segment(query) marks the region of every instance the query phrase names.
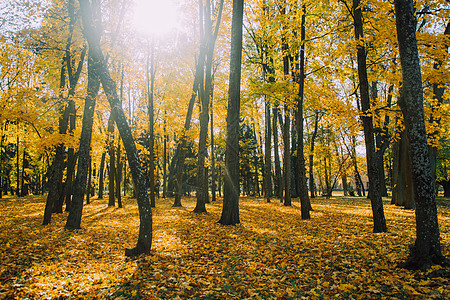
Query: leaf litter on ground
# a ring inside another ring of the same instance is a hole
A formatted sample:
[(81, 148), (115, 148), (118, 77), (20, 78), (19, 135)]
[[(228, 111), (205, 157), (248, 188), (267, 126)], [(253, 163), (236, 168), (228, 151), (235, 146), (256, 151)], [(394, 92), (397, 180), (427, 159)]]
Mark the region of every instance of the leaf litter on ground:
[[(131, 260), (124, 257), (124, 248), (134, 246), (137, 236), (139, 218), (135, 199), (124, 199), (124, 208), (108, 207), (107, 200), (95, 200), (84, 207), (82, 229), (74, 231), (63, 230), (67, 213), (53, 215), (51, 225), (41, 226), (45, 198), (39, 195), (20, 199), (8, 198), (0, 200), (2, 219), (0, 230), (0, 298), (11, 299), (52, 299), (56, 298), (87, 299), (340, 299), (405, 299), (450, 299), (450, 269), (436, 266), (425, 272), (404, 270), (395, 266), (406, 258), (409, 245), (414, 242), (415, 228), (414, 211), (400, 208), (385, 202), (385, 210), (389, 233), (373, 234), (370, 202), (364, 198), (347, 198), (341, 197), (312, 199), (311, 220), (301, 220), (299, 203), (295, 202), (292, 207), (285, 207), (277, 199), (268, 204), (263, 198), (241, 197), (240, 202), (241, 225), (225, 226), (218, 224), (222, 205), (221, 200), (207, 205), (208, 214), (198, 214), (191, 212), (195, 206), (195, 198), (183, 199), (183, 208), (172, 208), (173, 199), (157, 199), (157, 208), (153, 210), (153, 242), (151, 255)], [(450, 200), (439, 199), (439, 221), (443, 254), (448, 257), (450, 253)]]

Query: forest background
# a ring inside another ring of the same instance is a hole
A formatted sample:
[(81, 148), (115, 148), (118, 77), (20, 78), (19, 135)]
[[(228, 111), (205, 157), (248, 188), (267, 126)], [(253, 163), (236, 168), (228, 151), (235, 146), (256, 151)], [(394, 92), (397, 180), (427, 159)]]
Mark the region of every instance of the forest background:
[[(364, 117), (370, 117), (373, 123), (374, 155), (381, 196), (391, 196), (392, 203), (409, 208), (415, 207), (408, 143), (404, 133), (404, 120), (398, 103), (401, 74), (393, 4), (387, 1), (333, 1), (311, 2), (261, 0), (245, 2), (239, 130), (239, 188), (241, 195), (281, 199), (284, 205), (291, 205), (291, 198), (301, 198), (304, 191), (312, 198), (318, 196), (331, 197), (337, 187), (347, 196), (366, 196), (369, 178), (363, 127)], [(11, 194), (20, 196), (45, 194), (47, 199), (43, 224), (49, 224), (52, 213), (71, 209), (73, 184), (81, 181), (88, 204), (94, 195), (100, 200), (108, 190), (108, 204), (122, 206), (122, 195), (136, 196), (136, 186), (125, 151), (129, 143), (123, 143), (113, 122), (118, 120), (111, 111), (107, 88), (89, 90), (88, 58), (92, 43), (86, 39), (86, 24), (82, 20), (78, 1), (18, 1), (2, 2), (1, 46), (0, 159), (0, 196)], [(94, 26), (101, 35), (100, 45), (111, 77), (116, 84), (119, 101), (111, 107), (121, 106), (141, 160), (141, 166), (152, 207), (157, 205), (155, 197), (174, 197), (174, 206), (182, 205), (181, 198), (191, 194), (197, 197), (196, 212), (206, 211), (205, 203), (222, 197), (224, 185), (232, 8), (232, 1), (177, 1), (147, 19), (162, 17), (172, 26), (155, 29), (158, 25), (136, 24), (136, 11), (130, 1), (94, 1)], [(425, 121), (436, 189), (450, 196), (449, 99), (449, 6), (447, 1), (416, 1), (416, 31), (423, 82)], [(358, 77), (358, 49), (365, 48), (370, 102), (369, 110), (364, 108)], [(362, 12), (364, 34), (355, 39), (355, 12), (358, 8)], [(92, 131), (90, 142), (79, 142), (84, 130)]]

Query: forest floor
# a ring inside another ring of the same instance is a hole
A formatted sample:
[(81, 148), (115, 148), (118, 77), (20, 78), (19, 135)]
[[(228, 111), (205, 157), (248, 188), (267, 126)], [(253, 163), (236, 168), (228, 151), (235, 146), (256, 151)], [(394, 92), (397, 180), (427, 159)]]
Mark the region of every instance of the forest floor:
[[(346, 198), (340, 197), (312, 199), (313, 210), (310, 221), (301, 220), (299, 204), (295, 200), (292, 207), (284, 207), (277, 199), (268, 204), (261, 198), (240, 198), (241, 225), (235, 226), (223, 226), (217, 223), (220, 217), (222, 201), (207, 205), (208, 213), (199, 215), (192, 212), (195, 205), (195, 198), (184, 198), (182, 208), (171, 208), (173, 199), (157, 199), (157, 208), (153, 210), (153, 236), (152, 255), (128, 260), (124, 255), (124, 247), (133, 247), (137, 239), (138, 219), (137, 205), (135, 199), (125, 199), (123, 209), (107, 206), (107, 200), (96, 200), (85, 206), (81, 230), (73, 232), (63, 230), (67, 213), (54, 215), (49, 226), (41, 226), (46, 198), (40, 196), (30, 196), (22, 199), (8, 198), (0, 199), (0, 299), (186, 299), (343, 299), (450, 299), (450, 269), (436, 266), (425, 272), (404, 270), (396, 267), (408, 255), (408, 246), (414, 241), (415, 233), (414, 211), (392, 206), (385, 198), (385, 211), (389, 233), (373, 234), (370, 203), (366, 198)], [(450, 199), (438, 198), (440, 227), (443, 255), (450, 258)]]

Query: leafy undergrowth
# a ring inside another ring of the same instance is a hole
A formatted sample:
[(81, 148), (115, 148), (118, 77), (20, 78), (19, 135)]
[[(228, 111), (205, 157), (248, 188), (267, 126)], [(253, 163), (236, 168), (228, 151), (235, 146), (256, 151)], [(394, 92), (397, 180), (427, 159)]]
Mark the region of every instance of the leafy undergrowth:
[[(108, 207), (106, 200), (95, 200), (85, 207), (81, 230), (70, 232), (63, 229), (67, 214), (54, 215), (50, 226), (41, 226), (44, 204), (44, 197), (31, 197), (24, 199), (0, 199), (1, 222), (0, 229), (0, 298), (13, 299), (77, 298), (90, 299), (182, 299), (186, 298), (207, 299), (332, 299), (351, 298), (358, 299), (427, 298), (450, 299), (450, 269), (436, 266), (426, 272), (414, 272), (395, 267), (407, 257), (408, 247), (414, 240), (414, 212), (386, 204), (385, 209), (389, 233), (373, 235), (370, 204), (364, 198), (349, 198), (313, 199), (312, 220), (301, 221), (299, 205), (296, 201), (293, 207), (283, 207), (277, 200), (267, 203), (262, 199), (240, 198), (241, 226), (223, 226), (217, 223), (221, 210), (221, 201), (207, 205), (208, 214), (199, 215), (192, 212), (196, 199), (183, 199), (184, 208), (171, 208), (173, 199), (158, 199), (157, 208), (153, 210), (154, 229), (152, 255), (132, 260), (124, 258), (124, 247), (133, 247), (137, 238), (138, 222), (137, 206), (134, 199), (125, 199), (123, 209)], [(450, 257), (450, 208), (447, 201), (440, 199), (439, 216), (443, 255)]]

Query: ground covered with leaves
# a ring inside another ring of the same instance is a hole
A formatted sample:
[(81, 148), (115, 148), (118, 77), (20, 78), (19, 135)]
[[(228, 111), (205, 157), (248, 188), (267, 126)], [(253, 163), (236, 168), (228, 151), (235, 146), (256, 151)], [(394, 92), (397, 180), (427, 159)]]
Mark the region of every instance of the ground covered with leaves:
[[(436, 266), (425, 272), (404, 270), (396, 267), (408, 255), (408, 245), (413, 242), (415, 234), (414, 212), (390, 205), (386, 201), (385, 210), (389, 233), (373, 234), (370, 203), (365, 198), (350, 198), (312, 199), (313, 210), (310, 221), (301, 221), (299, 204), (295, 201), (293, 207), (284, 207), (277, 199), (267, 204), (264, 199), (240, 198), (241, 226), (223, 226), (217, 223), (221, 210), (221, 201), (207, 205), (208, 214), (194, 214), (195, 199), (183, 199), (183, 208), (171, 208), (173, 199), (158, 199), (157, 208), (153, 210), (154, 229), (152, 255), (131, 260), (124, 257), (124, 248), (134, 246), (137, 238), (138, 222), (137, 206), (134, 199), (125, 199), (123, 209), (107, 207), (107, 200), (95, 200), (84, 208), (83, 229), (73, 232), (63, 230), (67, 213), (53, 216), (51, 225), (41, 226), (45, 202), (45, 198), (36, 196), (23, 199), (0, 199), (0, 299), (51, 299), (55, 298), (112, 299), (318, 299), (348, 298), (359, 299), (425, 298), (450, 299), (450, 269)], [(450, 199), (439, 199), (439, 217), (443, 255), (450, 257)]]

